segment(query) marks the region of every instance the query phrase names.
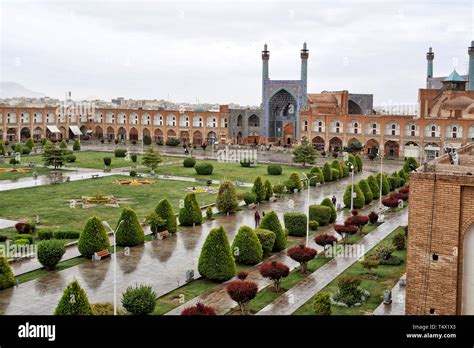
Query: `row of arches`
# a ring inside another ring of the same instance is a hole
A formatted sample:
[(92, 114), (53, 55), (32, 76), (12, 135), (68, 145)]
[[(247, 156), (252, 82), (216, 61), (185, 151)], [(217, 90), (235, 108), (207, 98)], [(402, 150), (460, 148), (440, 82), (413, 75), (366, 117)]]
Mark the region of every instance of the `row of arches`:
[[(378, 122), (372, 121), (367, 123), (364, 130), (362, 125), (359, 121), (353, 120), (348, 125), (347, 133), (352, 134), (381, 135), (381, 126)], [(458, 139), (463, 137), (463, 127), (458, 124), (449, 124), (445, 130), (445, 138)], [(442, 130), (440, 125), (436, 123), (430, 123), (424, 127), (423, 137), (437, 138), (441, 137)], [(395, 121), (390, 121), (384, 125), (384, 135), (391, 136), (399, 136), (401, 133), (401, 127), (399, 123)], [(405, 137), (420, 137), (420, 126), (417, 124), (412, 122), (405, 125), (404, 134)], [(324, 120), (319, 119), (312, 122), (312, 132), (322, 133), (326, 132), (326, 125)], [(342, 122), (338, 120), (333, 120), (330, 124), (330, 133), (344, 133), (344, 126)], [(468, 127), (467, 136), (470, 139), (474, 139), (474, 124)], [(303, 131), (308, 131), (308, 125), (307, 120), (303, 120)]]
[[(249, 118), (248, 116), (247, 123), (248, 127), (260, 127), (260, 119), (256, 114), (252, 114)], [(237, 118), (237, 124), (236, 122), (237, 127), (243, 127), (244, 123), (242, 114), (239, 114)]]

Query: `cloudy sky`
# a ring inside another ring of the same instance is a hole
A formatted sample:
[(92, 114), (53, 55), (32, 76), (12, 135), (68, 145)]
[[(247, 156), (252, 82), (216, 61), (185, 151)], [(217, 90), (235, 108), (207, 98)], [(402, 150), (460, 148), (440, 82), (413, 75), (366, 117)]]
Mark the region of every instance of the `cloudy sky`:
[(276, 79), (299, 79), (300, 69), (299, 51), (305, 40), (310, 51), (308, 91), (316, 93), (325, 90), (348, 90), (354, 93), (374, 93), (376, 104), (417, 102), (417, 89), (424, 86), (426, 70), (425, 53), (430, 45), (435, 52), (434, 70), (436, 75), (448, 75), (455, 66), (459, 73), (467, 73), (467, 48), (473, 38), (473, 2), (468, 0), (434, 1), (363, 1), (359, 0), (321, 1), (235, 1), (218, 0), (198, 1), (88, 1), (1, 1), (1, 46), (0, 80), (17, 82), (32, 90), (54, 97), (63, 98), (65, 91), (71, 90), (74, 98), (110, 98), (118, 96), (145, 99), (169, 99), (176, 102), (204, 102), (235, 103), (257, 105), (261, 100), (261, 52), (264, 42), (268, 44), (270, 52), (270, 77)]

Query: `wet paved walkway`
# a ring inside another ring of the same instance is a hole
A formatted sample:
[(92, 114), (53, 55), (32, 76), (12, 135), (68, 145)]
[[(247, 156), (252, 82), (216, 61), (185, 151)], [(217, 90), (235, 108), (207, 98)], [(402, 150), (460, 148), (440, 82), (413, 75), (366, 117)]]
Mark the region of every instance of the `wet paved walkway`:
[(392, 289), (392, 302), (390, 305), (386, 305), (382, 302), (375, 310), (372, 315), (405, 315), (405, 304), (406, 296), (405, 298), (406, 289), (406, 285), (401, 285), (401, 280), (406, 281), (406, 274), (404, 274), (397, 283)]
[[(337, 257), (332, 260), (311, 274), (295, 286), (284, 293), (274, 301), (261, 310), (257, 315), (290, 315), (330, 283), (330, 282), (359, 259), (356, 257)], [(372, 232), (366, 235), (358, 244), (364, 247), (365, 252), (367, 252), (387, 236), (397, 227), (408, 223), (408, 211), (406, 209), (392, 217), (386, 214), (385, 222)]]
[[(178, 233), (164, 240), (154, 240), (137, 247), (131, 248), (129, 254), (122, 252), (117, 253), (117, 273), (118, 293), (120, 294), (130, 285), (137, 283), (145, 283), (151, 285), (158, 296), (164, 295), (185, 283), (186, 270), (193, 268), (197, 276), (197, 262), (201, 248), (211, 228), (223, 225), (231, 242), (241, 225), (254, 226), (254, 210), (245, 210), (229, 216), (218, 216), (214, 219), (194, 228), (180, 228)], [(16, 287), (0, 291), (0, 310), (7, 314), (29, 314), (36, 315), (52, 313), (60, 298), (64, 289), (71, 280), (77, 279), (86, 292), (91, 303), (104, 302), (113, 302), (113, 272), (111, 258), (98, 262), (87, 261), (77, 266), (24, 283)], [(307, 191), (289, 196), (274, 203), (266, 203), (260, 206), (259, 211), (275, 210), (281, 219), (284, 213), (288, 211), (288, 200), (292, 199), (294, 203), (294, 211), (306, 211)], [(340, 202), (344, 191), (349, 182), (348, 178), (336, 182), (326, 184), (316, 188), (311, 188), (311, 204), (319, 203), (323, 197), (331, 197), (334, 193)], [(357, 180), (370, 174), (370, 171), (357, 175)]]
[(0, 217), (0, 229), (8, 228), (10, 227), (14, 227), (17, 222), (17, 221), (5, 219), (1, 219)]

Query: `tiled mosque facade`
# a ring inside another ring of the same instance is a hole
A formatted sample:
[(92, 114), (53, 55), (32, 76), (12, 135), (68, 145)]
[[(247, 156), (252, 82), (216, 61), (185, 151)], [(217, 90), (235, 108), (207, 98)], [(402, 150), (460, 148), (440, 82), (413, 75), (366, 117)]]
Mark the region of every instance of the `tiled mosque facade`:
[(420, 89), (418, 95), (418, 115), (391, 115), (376, 113), (373, 109), (373, 96), (369, 94), (351, 94), (347, 90), (316, 93), (307, 93), (307, 64), (310, 53), (305, 43), (301, 52), (301, 75), (299, 80), (271, 80), (269, 76), (269, 62), (270, 54), (266, 44), (262, 53), (262, 105), (255, 109), (231, 109), (226, 105), (221, 105), (218, 111), (196, 110), (192, 111), (97, 108), (90, 112), (79, 113), (73, 112), (61, 114), (56, 107), (30, 108), (0, 106), (0, 138), (14, 143), (32, 137), (36, 139), (48, 137), (57, 139), (77, 137), (141, 142), (148, 135), (154, 143), (164, 143), (170, 137), (180, 138), (184, 143), (199, 145), (203, 143), (222, 143), (245, 144), (270, 143), (283, 146), (290, 146), (304, 139), (310, 140), (319, 151), (338, 151), (357, 140), (368, 153), (372, 147), (383, 150), (386, 156), (395, 157), (413, 156), (428, 160), (441, 155), (446, 146), (458, 148), (474, 140), (474, 41), (469, 48), (469, 75), (461, 76), (455, 71), (447, 77), (433, 77), (433, 66), (434, 54), (431, 48), (427, 54), (427, 75), (426, 88)]

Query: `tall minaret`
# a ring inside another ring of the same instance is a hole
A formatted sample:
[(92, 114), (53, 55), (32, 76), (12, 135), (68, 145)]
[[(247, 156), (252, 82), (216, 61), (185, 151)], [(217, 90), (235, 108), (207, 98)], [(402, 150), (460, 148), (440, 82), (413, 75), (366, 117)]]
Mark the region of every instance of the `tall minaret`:
[(302, 96), (303, 98), (301, 108), (305, 108), (306, 104), (307, 86), (307, 65), (309, 54), (309, 50), (307, 49), (307, 45), (304, 41), (303, 48), (301, 51), (301, 72), (302, 92)]
[(264, 87), (265, 81), (269, 79), (269, 52), (267, 48), (267, 44), (265, 42), (264, 46), (264, 50), (262, 52), (262, 104), (264, 101)]
[(429, 47), (429, 50), (426, 55), (427, 63), (427, 70), (426, 87), (427, 89), (431, 89), (431, 83), (430, 79), (433, 78), (433, 68), (434, 52), (432, 51), (432, 47)]
[(468, 49), (469, 58), (468, 77), (468, 85), (467, 90), (474, 90), (474, 41), (471, 41), (471, 45)]

